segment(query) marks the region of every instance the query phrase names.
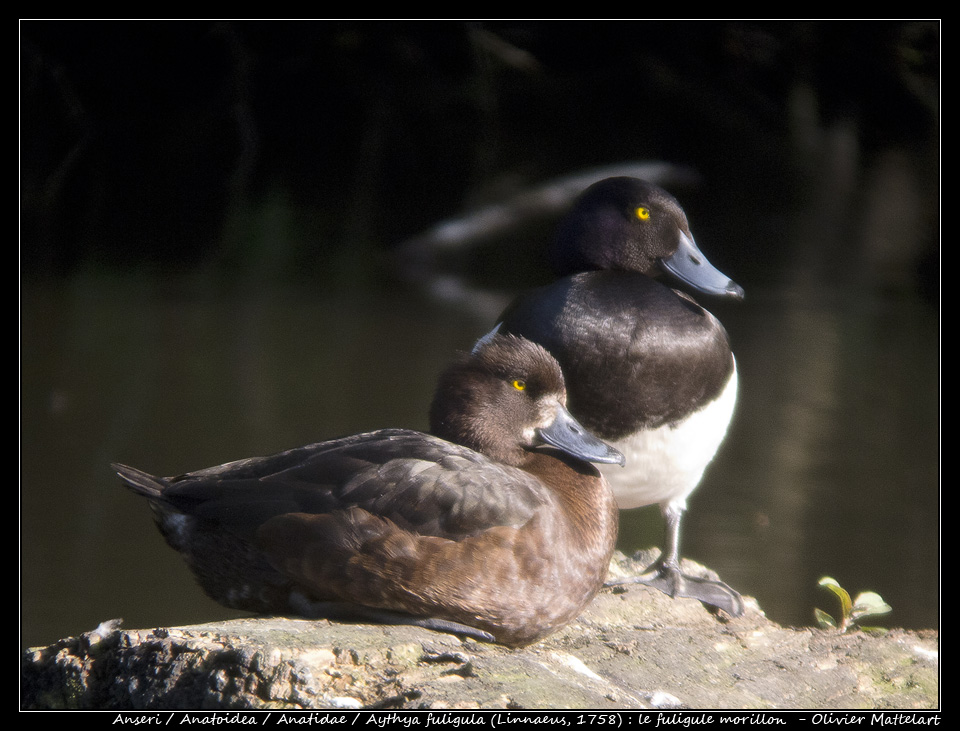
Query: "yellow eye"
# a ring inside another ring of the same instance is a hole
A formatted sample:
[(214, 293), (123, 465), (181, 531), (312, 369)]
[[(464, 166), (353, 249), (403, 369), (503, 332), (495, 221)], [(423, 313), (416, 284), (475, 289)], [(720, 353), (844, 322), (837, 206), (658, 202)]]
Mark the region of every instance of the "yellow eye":
[(526, 384), (524, 380), (518, 379), (512, 380), (512, 385), (516, 390), (521, 391), (525, 390)]
[(641, 206), (636, 209), (635, 212), (636, 217), (641, 220), (648, 220), (651, 215), (650, 209), (646, 207)]

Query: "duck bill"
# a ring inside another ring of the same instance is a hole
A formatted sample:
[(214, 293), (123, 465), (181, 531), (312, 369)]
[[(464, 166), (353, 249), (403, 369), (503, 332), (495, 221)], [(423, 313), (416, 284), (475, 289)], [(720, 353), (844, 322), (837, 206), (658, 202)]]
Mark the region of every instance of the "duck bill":
[(670, 274), (688, 286), (705, 294), (743, 299), (744, 290), (711, 264), (699, 249), (691, 236), (680, 231), (680, 244), (675, 253), (660, 260), (661, 266)]
[(547, 444), (585, 461), (625, 465), (625, 458), (620, 452), (591, 434), (564, 408), (559, 406), (555, 420), (548, 427), (541, 427), (537, 431), (541, 439)]

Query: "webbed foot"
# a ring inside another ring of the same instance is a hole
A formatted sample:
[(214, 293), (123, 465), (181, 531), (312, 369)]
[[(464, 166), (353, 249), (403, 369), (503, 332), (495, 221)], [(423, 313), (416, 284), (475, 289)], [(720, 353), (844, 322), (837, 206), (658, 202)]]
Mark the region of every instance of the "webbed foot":
[(676, 566), (665, 565), (658, 560), (640, 576), (619, 579), (607, 582), (607, 587), (635, 583), (640, 583), (660, 591), (672, 597), (684, 597), (696, 599), (708, 605), (719, 608), (734, 618), (743, 615), (745, 608), (741, 595), (722, 581), (706, 579), (685, 574)]

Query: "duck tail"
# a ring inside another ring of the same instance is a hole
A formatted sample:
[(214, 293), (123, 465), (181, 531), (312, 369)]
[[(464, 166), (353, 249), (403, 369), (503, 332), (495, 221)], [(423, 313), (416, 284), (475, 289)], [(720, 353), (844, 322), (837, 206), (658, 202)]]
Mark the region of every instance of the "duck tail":
[(161, 478), (155, 477), (138, 469), (114, 462), (111, 466), (117, 473), (125, 485), (137, 494), (152, 500), (162, 499), (162, 493), (166, 486), (166, 482)]

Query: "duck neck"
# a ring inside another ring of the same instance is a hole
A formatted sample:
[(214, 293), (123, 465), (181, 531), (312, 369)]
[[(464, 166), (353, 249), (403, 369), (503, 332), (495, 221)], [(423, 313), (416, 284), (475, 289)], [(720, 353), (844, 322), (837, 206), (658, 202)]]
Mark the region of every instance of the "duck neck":
[(569, 522), (571, 530), (589, 543), (592, 538), (598, 550), (612, 552), (617, 534), (619, 513), (611, 489), (594, 465), (555, 450), (529, 450), (521, 468), (537, 477), (551, 488), (565, 513), (571, 518)]

